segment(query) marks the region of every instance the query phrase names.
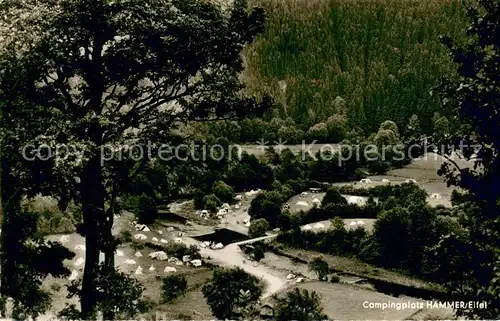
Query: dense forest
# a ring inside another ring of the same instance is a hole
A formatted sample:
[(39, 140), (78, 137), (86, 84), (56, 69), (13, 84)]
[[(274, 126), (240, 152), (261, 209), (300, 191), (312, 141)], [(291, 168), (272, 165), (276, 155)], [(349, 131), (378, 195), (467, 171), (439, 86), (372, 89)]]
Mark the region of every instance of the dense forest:
[[(253, 143), (263, 136), (275, 140), (281, 138), (293, 144), (303, 139), (330, 142), (339, 142), (351, 131), (355, 129), (369, 134), (377, 130), (380, 123), (386, 120), (392, 120), (404, 131), (412, 115), (418, 115), (424, 133), (431, 134), (433, 113), (450, 114), (443, 107), (435, 88), (443, 76), (455, 77), (455, 70), (445, 47), (438, 38), (445, 34), (458, 41), (464, 41), (465, 12), (459, 1), (334, 1), (274, 1), (258, 0), (250, 3), (265, 8), (268, 18), (265, 32), (257, 38), (256, 42), (244, 50), (246, 65), (244, 77), (248, 90), (259, 95), (269, 95), (275, 99), (275, 105), (266, 116), (264, 121), (257, 119), (211, 127), (211, 131), (216, 135), (229, 136), (230, 140)], [(329, 135), (324, 134), (324, 128), (330, 128)]]

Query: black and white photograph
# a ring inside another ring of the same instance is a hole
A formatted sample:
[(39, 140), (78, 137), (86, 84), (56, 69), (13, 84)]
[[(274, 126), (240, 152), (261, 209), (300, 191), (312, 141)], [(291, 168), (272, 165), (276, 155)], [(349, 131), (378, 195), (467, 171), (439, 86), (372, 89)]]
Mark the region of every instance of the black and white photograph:
[(0, 0), (0, 320), (26, 321), (93, 320), (163, 321), (178, 320), (332, 321), (367, 320), (500, 320), (500, 0)]

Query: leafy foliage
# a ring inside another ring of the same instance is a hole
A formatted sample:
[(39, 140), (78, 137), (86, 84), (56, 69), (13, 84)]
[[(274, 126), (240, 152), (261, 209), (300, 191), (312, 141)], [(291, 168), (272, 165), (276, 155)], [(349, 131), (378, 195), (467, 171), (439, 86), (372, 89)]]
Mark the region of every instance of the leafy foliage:
[(219, 319), (236, 319), (241, 316), (245, 307), (258, 301), (262, 293), (261, 287), (257, 278), (248, 274), (240, 268), (232, 269), (216, 269), (211, 280), (203, 286), (202, 291), (205, 298), (212, 311), (213, 315)]
[(248, 234), (250, 238), (254, 238), (266, 235), (266, 231), (270, 228), (270, 226), (266, 219), (262, 218), (252, 221), (248, 231)]
[(150, 197), (143, 193), (138, 199), (138, 203), (135, 212), (137, 218), (140, 224), (149, 224), (153, 223), (157, 216), (158, 212), (156, 207), (156, 203), (153, 198)]
[(209, 194), (211, 195), (206, 195), (203, 200), (203, 208), (213, 213), (214, 213), (218, 210), (217, 209), (221, 204), (221, 202), (219, 198), (213, 194)]
[(226, 203), (232, 203), (234, 200), (235, 194), (233, 188), (222, 181), (219, 181), (214, 184), (213, 189), (213, 193), (221, 202)]
[[(448, 37), (442, 38), (443, 42), (451, 52), (452, 61), (457, 63), (459, 76), (455, 79), (447, 79), (441, 87), (443, 101), (447, 107), (453, 110), (454, 122), (441, 121), (439, 126), (443, 132), (450, 130), (450, 134), (436, 137), (436, 144), (448, 144), (459, 148), (465, 159), (473, 161), (475, 166), (461, 169), (453, 159), (443, 165), (439, 172), (447, 180), (448, 184), (460, 187), (467, 192), (461, 222), (467, 233), (462, 235), (456, 233), (444, 237), (440, 244), (439, 253), (448, 252), (446, 256), (450, 261), (444, 264), (440, 276), (448, 275), (444, 282), (450, 293), (457, 293), (488, 303), (488, 309), (459, 309), (459, 314), (469, 318), (492, 319), (500, 317), (499, 272), (500, 248), (498, 231), (500, 222), (499, 218), (500, 162), (499, 152), (500, 144), (500, 117), (498, 110), (500, 99), (499, 71), (500, 67), (500, 45), (498, 39), (500, 32), (500, 3), (492, 0), (485, 0), (472, 3), (466, 8), (470, 23), (468, 30), (468, 42), (463, 44)], [(459, 277), (449, 269), (458, 264), (463, 274)], [(443, 153), (448, 157), (452, 156), (451, 147)], [(477, 158), (472, 157), (477, 153)]]
[(304, 289), (295, 288), (292, 292), (288, 292), (284, 298), (276, 298), (275, 311), (275, 316), (277, 321), (294, 320), (309, 321), (328, 320), (328, 317), (323, 313), (323, 309), (321, 305), (321, 297), (315, 292), (310, 292)]
[(310, 269), (315, 272), (318, 276), (319, 280), (324, 280), (329, 273), (329, 268), (328, 264), (325, 260), (320, 257), (315, 257), (309, 264)]
[(187, 280), (183, 276), (175, 275), (171, 275), (163, 278), (163, 287), (162, 285), (163, 293), (163, 301), (168, 303), (174, 300), (184, 294), (184, 293), (187, 288)]
[[(413, 113), (420, 117), (423, 133), (429, 134), (433, 130), (431, 120), (434, 112), (443, 110), (439, 97), (431, 91), (438, 83), (442, 75), (454, 75), (454, 67), (448, 58), (446, 50), (438, 40), (438, 35), (447, 34), (461, 41), (464, 37), (463, 27), (466, 20), (464, 7), (460, 1), (441, 1), (399, 3), (382, 0), (368, 2), (360, 1), (316, 1), (305, 4), (301, 2), (278, 2), (270, 0), (259, 0), (269, 14), (269, 21), (265, 33), (246, 53), (253, 92), (269, 93), (281, 103), (278, 108), (282, 118), (292, 117), (302, 131), (340, 112), (336, 102), (340, 96), (344, 102), (349, 126), (362, 128), (370, 132), (377, 131), (379, 124), (387, 119), (392, 119), (402, 130)], [(286, 92), (281, 91), (278, 79), (286, 84)]]
[(328, 188), (330, 189), (327, 189), (326, 193), (322, 201), (322, 205), (325, 206), (329, 204), (339, 205), (342, 204), (347, 204), (347, 200), (343, 197), (337, 189), (333, 188)]
[[(54, 149), (62, 144), (73, 146), (66, 155), (48, 160), (31, 163), (32, 172), (18, 165), (20, 175), (33, 178), (31, 184), (25, 187), (30, 193), (44, 188), (60, 198), (62, 204), (74, 199), (82, 206), (83, 223), (77, 230), (87, 238), (86, 263), (81, 294), (82, 318), (91, 319), (99, 306), (107, 310), (105, 318), (113, 319), (112, 308), (99, 303), (98, 283), (103, 271), (98, 267), (99, 251), (105, 252), (107, 266), (114, 266), (114, 250), (117, 243), (111, 232), (113, 216), (118, 210), (117, 199), (148, 164), (153, 152), (158, 151), (158, 144), (173, 144), (185, 141), (175, 130), (182, 124), (193, 121), (239, 118), (250, 114), (259, 115), (271, 104), (267, 97), (260, 100), (242, 94), (243, 85), (239, 78), (243, 65), (241, 49), (263, 31), (264, 13), (259, 7), (248, 13), (246, 1), (238, 1), (226, 12), (213, 3), (198, 0), (178, 1), (149, 0), (145, 1), (129, 0), (116, 2), (99, 0), (72, 0), (54, 1), (31, 0), (2, 3), (1, 36), (3, 40), (0, 49), (0, 100), (2, 104), (2, 128), (9, 138), (16, 139), (17, 146), (48, 146)], [(130, 310), (129, 302), (112, 297), (107, 304), (117, 304), (119, 310)], [(155, 183), (138, 179), (139, 186), (146, 187)], [(132, 145), (149, 151), (140, 155)], [(20, 149), (13, 148), (12, 153), (19, 154)], [(117, 296), (128, 292), (116, 291)]]

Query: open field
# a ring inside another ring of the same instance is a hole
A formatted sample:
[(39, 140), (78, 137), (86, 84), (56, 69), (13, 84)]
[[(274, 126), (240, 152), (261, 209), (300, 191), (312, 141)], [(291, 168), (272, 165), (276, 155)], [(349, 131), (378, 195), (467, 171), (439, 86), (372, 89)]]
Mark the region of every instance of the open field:
[[(319, 256), (323, 257), (328, 263), (331, 268), (343, 273), (354, 274), (362, 278), (364, 276), (392, 282), (398, 284), (420, 288), (431, 288), (431, 284), (429, 282), (381, 268), (362, 262), (356, 259), (325, 254), (311, 251), (294, 249), (285, 247), (281, 252), (300, 258), (309, 262)], [(295, 263), (289, 260), (291, 267)]]
[[(322, 282), (317, 281), (315, 282), (308, 282), (296, 285), (294, 288), (305, 289), (309, 291), (314, 291), (321, 295), (324, 311), (331, 319), (342, 320), (404, 320), (420, 310), (416, 307), (403, 309), (389, 308), (384, 310), (379, 308), (369, 308), (366, 303), (385, 303), (398, 304), (423, 302), (420, 300), (405, 297), (397, 298), (373, 291), (361, 288), (354, 285)], [(432, 311), (434, 316), (438, 319), (442, 319), (449, 318), (453, 315), (450, 311), (442, 309), (437, 309)]]

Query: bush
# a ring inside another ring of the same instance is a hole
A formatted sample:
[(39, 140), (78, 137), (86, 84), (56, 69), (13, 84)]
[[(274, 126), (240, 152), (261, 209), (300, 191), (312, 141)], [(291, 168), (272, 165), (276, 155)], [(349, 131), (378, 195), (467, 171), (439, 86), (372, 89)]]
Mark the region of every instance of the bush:
[(158, 210), (157, 212), (156, 203), (153, 198), (150, 197), (143, 193), (139, 198), (135, 212), (137, 219), (140, 224), (149, 224), (153, 223), (157, 216)]
[(180, 243), (172, 243), (174, 244), (169, 244), (165, 247), (161, 247), (160, 249), (163, 249), (169, 256), (173, 256), (182, 259), (183, 256), (188, 255), (189, 255), (191, 259), (201, 259), (201, 255), (197, 246), (193, 245), (192, 245), (188, 247), (184, 244)]
[(214, 184), (213, 189), (213, 194), (222, 202), (226, 203), (230, 203), (234, 202), (235, 193), (232, 187), (231, 187), (224, 182), (222, 181), (218, 181)]
[(119, 238), (121, 243), (127, 243), (132, 242), (132, 234), (129, 230), (125, 230), (121, 232)]
[(411, 215), (407, 209), (398, 206), (390, 210), (381, 212), (378, 220), (376, 221), (374, 231), (374, 237), (377, 243), (380, 247), (381, 262), (380, 263), (390, 267), (403, 268), (408, 257), (410, 234)]
[(334, 115), (336, 116), (332, 116), (327, 119), (326, 124), (328, 132), (329, 141), (332, 143), (338, 143), (344, 140), (346, 136), (347, 123), (347, 119), (345, 116), (341, 115)]
[(257, 243), (258, 244), (255, 244), (253, 252), (253, 258), (258, 262), (264, 258), (265, 256), (265, 252), (263, 247), (261, 244)]
[(375, 144), (380, 147), (381, 146), (389, 146), (394, 145), (398, 143), (398, 139), (395, 133), (391, 130), (386, 129), (382, 129), (380, 130), (379, 130), (375, 137)]
[(162, 285), (163, 293), (163, 302), (167, 303), (171, 302), (184, 294), (187, 288), (187, 280), (183, 276), (175, 275), (171, 275), (163, 278), (163, 287)]
[(210, 195), (205, 196), (203, 200), (203, 208), (213, 213), (214, 213), (218, 210), (217, 209), (221, 204), (221, 202), (218, 197), (213, 194), (208, 194)]
[(379, 130), (379, 131), (384, 130), (389, 130), (393, 132), (398, 139), (399, 137), (399, 132), (397, 124), (395, 122), (391, 121), (387, 120), (389, 121), (385, 121), (380, 125)]
[(329, 272), (329, 266), (328, 264), (325, 260), (320, 257), (316, 257), (311, 261), (309, 265), (311, 270), (315, 272), (318, 276), (319, 280), (321, 281), (325, 279)]
[(276, 191), (267, 191), (258, 195), (252, 200), (250, 208), (248, 212), (254, 221), (255, 220), (261, 218), (265, 218), (270, 225), (272, 227), (276, 226), (278, 219), (281, 214), (281, 208), (284, 201), (283, 197), (281, 193)]
[(319, 142), (327, 142), (328, 140), (329, 134), (327, 126), (325, 123), (318, 123), (313, 126), (308, 130), (307, 135), (307, 136), (311, 141), (316, 140)]
[(343, 204), (347, 204), (347, 200), (342, 196), (338, 190), (338, 189), (330, 187), (331, 188), (328, 188), (326, 193), (322, 201), (322, 205), (323, 207), (329, 204), (338, 205)]
[(266, 235), (266, 231), (270, 228), (270, 226), (267, 220), (263, 218), (252, 221), (250, 226), (249, 229), (248, 234), (250, 238), (254, 238)]

